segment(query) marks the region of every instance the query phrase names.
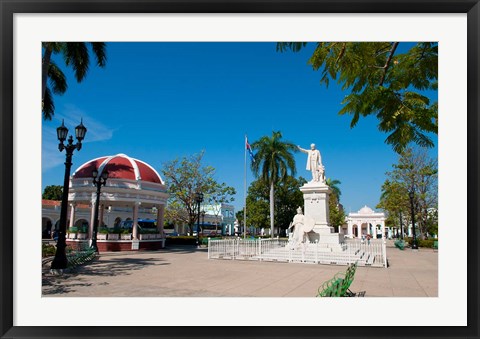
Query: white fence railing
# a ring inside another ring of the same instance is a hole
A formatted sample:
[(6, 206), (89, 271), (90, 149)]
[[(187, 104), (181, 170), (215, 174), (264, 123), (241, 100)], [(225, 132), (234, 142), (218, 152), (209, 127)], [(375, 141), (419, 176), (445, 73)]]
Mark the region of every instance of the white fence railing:
[(339, 245), (334, 245), (315, 243), (305, 243), (293, 248), (287, 240), (273, 239), (247, 239), (235, 238), (233, 239), (209, 240), (208, 245), (208, 259), (248, 260), (294, 262), (323, 264), (346, 265), (357, 262), (358, 266), (387, 267), (386, 246), (385, 242), (380, 239), (373, 239), (369, 241), (364, 241), (357, 239), (346, 239), (345, 242)]

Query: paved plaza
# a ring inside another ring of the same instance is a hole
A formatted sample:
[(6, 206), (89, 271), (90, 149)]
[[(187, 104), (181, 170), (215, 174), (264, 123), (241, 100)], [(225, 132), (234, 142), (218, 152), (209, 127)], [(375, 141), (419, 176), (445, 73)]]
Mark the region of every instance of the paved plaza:
[[(44, 265), (42, 293), (44, 297), (143, 297), (311, 297), (315, 297), (319, 286), (338, 272), (346, 270), (346, 266), (230, 260), (208, 260), (206, 248), (198, 249), (188, 246), (179, 246), (158, 251), (146, 252), (124, 252), (102, 253), (93, 261), (70, 272), (62, 275), (52, 275), (49, 271), (49, 265)], [(352, 292), (365, 292), (364, 297), (438, 297), (438, 252), (431, 249), (422, 249), (415, 251), (408, 249), (402, 251), (394, 247), (389, 240), (387, 247), (388, 268), (358, 267), (351, 288)]]

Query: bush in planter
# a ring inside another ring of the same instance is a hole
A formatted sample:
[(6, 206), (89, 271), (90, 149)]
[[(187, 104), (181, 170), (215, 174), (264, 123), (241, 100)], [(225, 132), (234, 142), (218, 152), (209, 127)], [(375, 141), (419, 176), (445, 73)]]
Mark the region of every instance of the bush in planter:
[(139, 227), (139, 234), (141, 235), (140, 239), (154, 239), (154, 237), (153, 235), (159, 234), (159, 231), (156, 229), (151, 229), (153, 228), (148, 229), (142, 228)]
[(69, 227), (67, 231), (67, 238), (70, 239), (75, 239), (76, 237), (77, 232), (78, 234), (78, 228), (74, 226), (73, 227)]
[(97, 234), (97, 239), (100, 240), (106, 240), (108, 236), (108, 228), (103, 226), (99, 228)]
[(123, 240), (131, 240), (132, 238), (132, 229), (125, 228), (121, 228), (120, 231), (120, 238)]
[(68, 228), (68, 233), (73, 233), (71, 234), (76, 233), (78, 232), (78, 227), (74, 226)]

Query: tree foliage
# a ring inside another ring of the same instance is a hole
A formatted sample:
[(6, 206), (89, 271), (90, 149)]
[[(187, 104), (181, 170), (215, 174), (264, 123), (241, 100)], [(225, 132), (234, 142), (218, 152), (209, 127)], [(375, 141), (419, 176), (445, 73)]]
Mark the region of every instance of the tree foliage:
[(63, 186), (57, 185), (50, 185), (45, 187), (43, 192), (42, 195), (42, 199), (51, 200), (61, 201), (62, 200), (63, 192)]
[(204, 202), (221, 201), (233, 201), (233, 196), (235, 193), (235, 189), (226, 185), (225, 183), (219, 183), (214, 179), (215, 169), (210, 166), (202, 166), (203, 151), (201, 153), (167, 162), (163, 166), (162, 172), (165, 179), (168, 190), (171, 195), (169, 199), (166, 215), (169, 220), (188, 224), (193, 234), (193, 226), (198, 218), (198, 205), (195, 199), (195, 193), (200, 192), (204, 194)]
[(296, 145), (288, 141), (281, 140), (282, 136), (281, 131), (273, 131), (271, 137), (267, 136), (262, 137), (251, 145), (252, 149), (257, 152), (254, 156), (254, 160), (251, 164), (252, 170), (256, 177), (260, 177), (264, 182), (268, 183), (269, 187), (270, 225), (272, 230), (271, 235), (273, 239), (274, 233), (274, 213), (275, 185), (282, 182), (284, 183), (287, 179), (289, 174), (294, 176), (296, 172), (295, 160), (293, 154), (297, 149)]
[(387, 179), (382, 187), (382, 193), (378, 207), (387, 211), (389, 217), (388, 221), (392, 223), (396, 221), (396, 216), (401, 213), (411, 221), (411, 205), (409, 193), (413, 191), (413, 203), (415, 214), (416, 228), (418, 227), (422, 235), (436, 229), (436, 218), (438, 206), (438, 169), (437, 160), (429, 158), (425, 149), (418, 149), (406, 148), (399, 156), (398, 163), (393, 165), (393, 170), (387, 173)]
[(331, 226), (339, 228), (345, 223), (346, 214), (345, 213), (343, 207), (340, 203), (341, 189), (340, 191), (339, 185), (342, 183), (336, 179), (327, 178), (325, 182), (330, 188), (332, 192), (329, 196), (329, 221)]
[[(303, 195), (299, 188), (307, 182), (303, 177), (297, 179), (289, 175), (282, 181), (276, 182), (274, 191), (276, 192), (274, 201), (275, 207), (274, 224), (281, 229), (286, 229), (289, 225), (296, 213), (296, 208), (304, 205)], [(269, 212), (270, 192), (270, 185), (261, 178), (259, 178), (251, 183), (248, 189), (247, 198), (247, 226), (253, 226), (256, 228), (266, 228), (271, 227)], [(242, 208), (242, 211), (237, 212), (236, 216), (239, 221), (243, 223), (244, 213)]]
[[(375, 115), (379, 122), (378, 127), (380, 131), (389, 133), (385, 141), (399, 154), (411, 142), (424, 147), (433, 147), (434, 143), (429, 134), (437, 134), (438, 126), (438, 105), (427, 97), (427, 91), (437, 91), (438, 81), (438, 44), (431, 42), (421, 42), (414, 44), (405, 52), (401, 52), (400, 42), (318, 42), (309, 62), (313, 69), (321, 71), (321, 83), (328, 86), (331, 81), (336, 81), (343, 90), (350, 92), (342, 102), (343, 107), (338, 114), (352, 114), (351, 125), (352, 129), (358, 122), (361, 116)], [(282, 42), (277, 44), (277, 51), (291, 50), (295, 52), (300, 51), (308, 43), (300, 42)]]
[(68, 87), (65, 75), (62, 71), (52, 59), (52, 55), (59, 54), (63, 57), (66, 66), (73, 69), (76, 80), (80, 83), (85, 77), (88, 72), (90, 63), (90, 50), (96, 59), (96, 65), (103, 68), (106, 64), (106, 46), (104, 42), (42, 42), (43, 55), (42, 60), (42, 110), (44, 120), (51, 120), (54, 114), (55, 107), (53, 98), (53, 94), (60, 95), (64, 94)]

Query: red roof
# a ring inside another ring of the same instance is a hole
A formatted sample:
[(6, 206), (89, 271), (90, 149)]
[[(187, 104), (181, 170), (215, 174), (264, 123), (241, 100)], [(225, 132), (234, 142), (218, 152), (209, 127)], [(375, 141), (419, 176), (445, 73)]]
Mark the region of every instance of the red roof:
[(73, 178), (92, 178), (92, 172), (96, 169), (100, 171), (99, 176), (104, 170), (108, 171), (108, 178), (117, 179), (139, 180), (161, 184), (164, 184), (158, 173), (149, 165), (139, 160), (127, 156), (123, 154), (119, 154), (114, 156), (106, 156), (91, 160), (78, 168), (73, 175)]

